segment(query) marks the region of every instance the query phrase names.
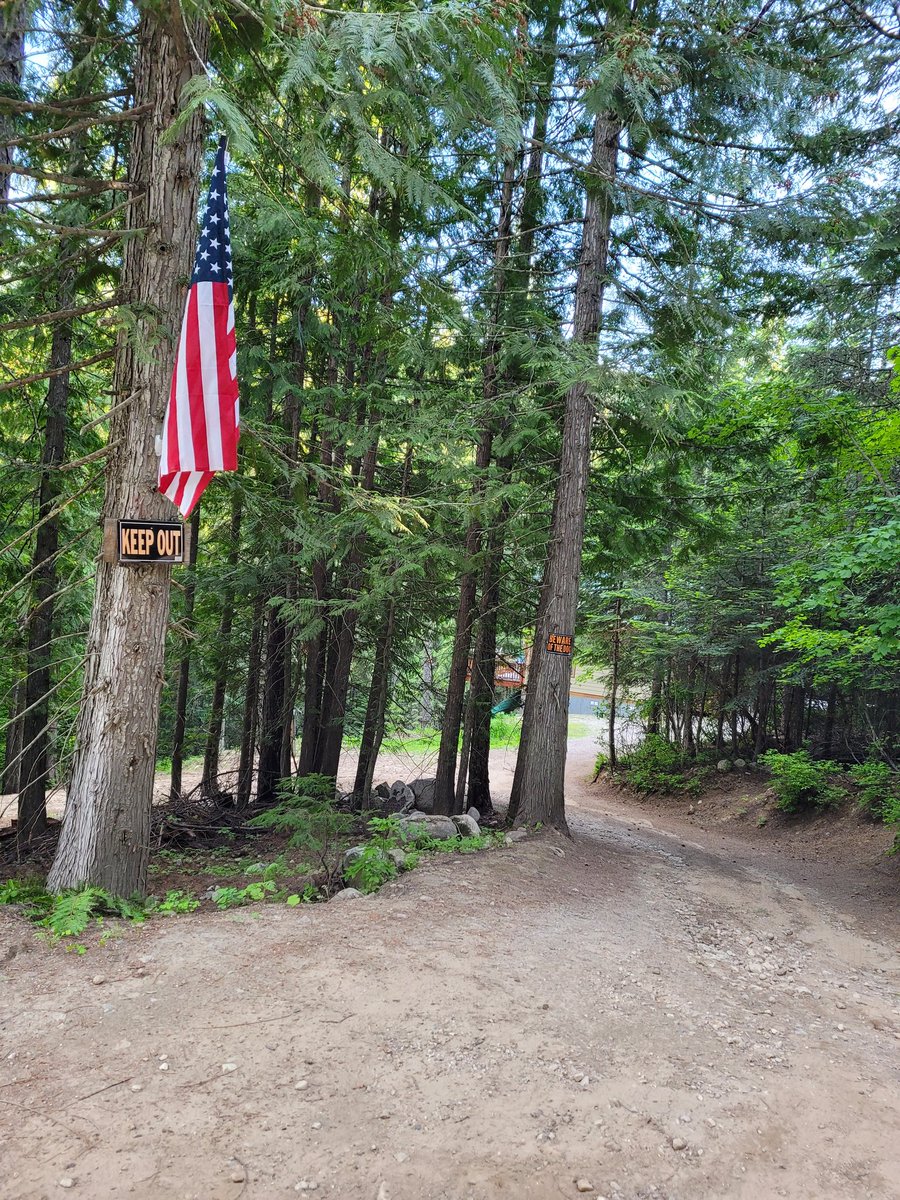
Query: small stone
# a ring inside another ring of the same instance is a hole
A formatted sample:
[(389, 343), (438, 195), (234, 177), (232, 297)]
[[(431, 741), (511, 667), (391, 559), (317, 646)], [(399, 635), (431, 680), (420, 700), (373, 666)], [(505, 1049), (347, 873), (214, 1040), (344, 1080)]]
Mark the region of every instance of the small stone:
[(394, 1155), (395, 1160), (399, 1163), (403, 1163), (408, 1161), (409, 1155), (401, 1150)]
[(692, 805), (690, 805), (687, 810), (687, 815), (691, 816), (695, 814), (695, 807)]
[(295, 1186), (295, 1191), (312, 1191), (318, 1189), (318, 1182), (309, 1180), (302, 1179)]
[(169, 1065), (166, 1061), (159, 1064), (159, 1071), (166, 1071), (169, 1069)]
[(389, 1192), (385, 1181), (381, 1181), (376, 1195), (376, 1200), (390, 1200)]
[(594, 1190), (591, 1182), (584, 1178), (576, 1179), (576, 1188), (579, 1193), (586, 1193)]
[(75, 1179), (69, 1176), (60, 1178), (58, 1182), (60, 1187), (68, 1189), (74, 1187), (76, 1183)]
[(747, 765), (746, 761), (742, 758), (736, 758), (733, 765), (736, 769), (741, 770), (745, 769)]
[(317, 1121), (312, 1123), (312, 1129), (317, 1130), (322, 1129), (322, 1123)]
[(98, 974), (93, 977), (91, 981), (93, 985), (98, 986), (102, 985), (106, 983), (106, 977), (102, 975)]
[(307, 1090), (309, 1085), (307, 1080), (303, 1079), (296, 1082), (295, 1085), (295, 1090), (302, 1091)]
[(139, 1083), (133, 1083), (131, 1086), (131, 1092), (139, 1092), (143, 1089), (143, 1085)]
[(730, 771), (732, 765), (730, 761), (726, 759), (722, 759), (717, 762), (716, 767), (717, 771), (724, 773)]
[(229, 1073), (234, 1071), (238, 1069), (237, 1064), (232, 1062), (227, 1062), (222, 1065), (222, 1071), (225, 1073)]
[(384, 1111), (379, 1114), (379, 1120), (387, 1120), (391, 1119), (392, 1115), (389, 1111)]
[(672, 1148), (677, 1151), (680, 1151), (685, 1149), (687, 1145), (686, 1139), (677, 1136), (671, 1139)]
[(232, 1170), (230, 1177), (231, 1181), (237, 1183), (242, 1183), (246, 1181), (246, 1175), (243, 1169), (239, 1167)]

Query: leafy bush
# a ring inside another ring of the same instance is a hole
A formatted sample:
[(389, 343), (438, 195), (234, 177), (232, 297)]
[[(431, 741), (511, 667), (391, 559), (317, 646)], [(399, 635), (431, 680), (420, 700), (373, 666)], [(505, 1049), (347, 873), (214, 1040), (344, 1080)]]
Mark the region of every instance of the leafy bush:
[[(58, 895), (48, 893), (41, 882), (33, 880), (9, 880), (0, 887), (0, 904), (18, 905), (23, 909), (23, 914), (43, 928), (52, 942), (81, 936), (93, 921), (102, 926), (104, 915), (113, 915), (141, 924), (146, 919), (147, 909), (140, 900), (115, 897), (103, 889), (95, 887), (68, 890)], [(84, 953), (84, 946), (74, 946), (79, 953)]]
[(335, 788), (333, 778), (316, 774), (283, 780), (278, 790), (278, 802), (272, 807), (249, 820), (248, 825), (289, 834), (288, 846), (317, 854), (323, 868), (327, 868), (327, 861), (335, 848), (335, 843), (348, 834), (353, 824), (353, 815), (337, 810), (335, 803)]
[(886, 815), (892, 808), (900, 808), (900, 775), (881, 759), (870, 759), (851, 768), (849, 773), (858, 789), (858, 799), (860, 807), (873, 816), (888, 823)]
[(792, 753), (768, 752), (758, 760), (770, 769), (779, 810), (794, 813), (810, 807), (821, 809), (838, 804), (846, 795), (846, 791), (830, 783), (830, 778), (840, 770), (840, 765), (830, 760), (813, 761), (804, 749)]
[(686, 774), (687, 763), (681, 751), (658, 734), (648, 734), (644, 741), (622, 761), (626, 781), (635, 790), (646, 794), (655, 793), (686, 793), (695, 794), (700, 788), (699, 776)]
[(230, 886), (217, 888), (213, 893), (211, 898), (218, 908), (223, 910), (248, 904), (266, 899), (267, 895), (276, 891), (276, 884), (271, 880), (254, 881), (241, 889)]

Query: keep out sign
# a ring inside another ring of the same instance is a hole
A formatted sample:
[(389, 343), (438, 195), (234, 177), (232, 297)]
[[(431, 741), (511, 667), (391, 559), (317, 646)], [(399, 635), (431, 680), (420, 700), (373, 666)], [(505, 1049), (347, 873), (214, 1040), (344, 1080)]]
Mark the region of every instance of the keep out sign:
[(185, 561), (184, 526), (179, 522), (157, 522), (120, 519), (117, 523), (117, 562), (122, 563), (181, 563)]

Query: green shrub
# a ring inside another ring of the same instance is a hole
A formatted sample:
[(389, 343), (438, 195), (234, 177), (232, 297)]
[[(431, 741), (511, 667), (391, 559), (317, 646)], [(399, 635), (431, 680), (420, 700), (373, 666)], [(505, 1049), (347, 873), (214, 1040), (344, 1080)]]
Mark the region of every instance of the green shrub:
[(687, 774), (687, 763), (681, 751), (658, 734), (649, 734), (641, 744), (622, 761), (626, 781), (635, 790), (646, 794), (657, 793), (686, 793), (695, 794), (700, 789), (700, 778), (695, 774)]
[(835, 805), (845, 798), (847, 791), (832, 784), (829, 779), (840, 770), (839, 764), (829, 760), (814, 761), (804, 749), (792, 753), (768, 752), (758, 760), (770, 769), (779, 810), (794, 813), (810, 807), (821, 809)]
[(858, 789), (858, 800), (860, 807), (873, 816), (888, 823), (887, 815), (891, 810), (896, 811), (900, 808), (900, 775), (881, 759), (870, 759), (851, 768), (849, 773)]
[(338, 841), (349, 833), (354, 819), (352, 814), (339, 811), (335, 805), (335, 787), (333, 778), (316, 774), (283, 780), (277, 792), (278, 803), (248, 821), (250, 827), (270, 829), (288, 834), (288, 846), (317, 854), (323, 868), (327, 868), (327, 862)]

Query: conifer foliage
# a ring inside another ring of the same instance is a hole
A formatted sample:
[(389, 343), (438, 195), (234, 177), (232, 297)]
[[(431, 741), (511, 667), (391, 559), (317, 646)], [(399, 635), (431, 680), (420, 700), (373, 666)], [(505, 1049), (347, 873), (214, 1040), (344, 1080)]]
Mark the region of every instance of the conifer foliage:
[[(436, 812), (492, 811), (490, 734), (497, 662), (529, 662), (510, 821), (566, 828), (564, 773), (571, 673), (592, 666), (607, 687), (605, 743), (612, 766), (627, 723), (685, 755), (795, 753), (895, 772), (900, 755), (899, 425), (896, 362), (898, 67), (896, 12), (888, 5), (622, 0), (586, 6), (563, 0), (356, 4), (14, 0), (0, 6), (0, 635), (0, 790), (16, 805), (19, 858), (58, 842), (49, 882), (59, 892), (87, 883), (113, 896), (145, 891), (152, 804), (186, 799), (266, 810), (296, 777), (339, 778), (353, 808), (368, 809), (380, 751), (398, 734), (431, 746)], [(99, 562), (102, 518), (175, 518), (156, 488), (156, 446), (196, 233), (197, 198), (219, 134), (227, 134), (242, 428), (239, 471), (210, 485), (196, 520), (196, 563), (173, 569)], [(61, 833), (45, 807), (60, 788), (68, 797)]]

